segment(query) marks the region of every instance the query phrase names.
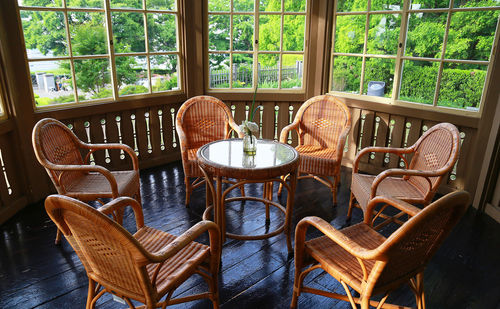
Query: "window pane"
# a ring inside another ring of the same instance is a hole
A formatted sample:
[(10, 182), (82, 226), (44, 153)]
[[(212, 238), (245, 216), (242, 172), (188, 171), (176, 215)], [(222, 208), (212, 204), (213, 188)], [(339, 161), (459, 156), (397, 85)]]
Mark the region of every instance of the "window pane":
[(258, 88), (278, 88), (279, 64), (279, 55), (269, 54), (258, 54)]
[(77, 87), (79, 95), (84, 97), (84, 99), (93, 99), (112, 98), (112, 90), (110, 76), (110, 67), (108, 59), (87, 59), (83, 60), (74, 60)]
[(281, 1), (279, 0), (260, 0), (259, 9), (259, 11), (274, 12), (281, 12)]
[(149, 83), (146, 66), (147, 66), (146, 57), (115, 57), (116, 65), (117, 77), (118, 83), (119, 95), (122, 96), (137, 94), (148, 93), (149, 91)]
[(72, 49), (73, 55), (102, 55), (108, 53), (107, 36), (104, 26), (104, 13), (69, 12), (68, 16), (69, 20)]
[(234, 10), (237, 12), (253, 12), (254, 10), (254, 0), (233, 0), (233, 2)]
[(148, 24), (148, 34), (149, 46), (150, 52), (177, 51), (176, 16), (172, 14), (147, 14)]
[(386, 10), (402, 10), (403, 5), (403, 1), (401, 0), (372, 0), (371, 3), (371, 11)]
[(366, 11), (367, 9), (367, 2), (369, 1), (362, 1), (342, 0), (338, 0), (337, 3), (337, 11), (340, 12), (362, 11)]
[(233, 69), (232, 88), (253, 88), (253, 58), (252, 54), (233, 54)]
[(466, 64), (444, 63), (443, 71), (440, 86), (438, 101), (438, 106), (443, 106), (462, 109), (475, 110), (479, 109), (482, 94), (485, 82), (487, 70), (487, 66)]
[(259, 50), (270, 51), (280, 51), (280, 38), (281, 20), (281, 16), (277, 15), (260, 15), (259, 22)]
[(144, 20), (144, 15), (140, 13), (132, 13), (112, 12), (112, 25), (115, 52), (119, 53), (136, 52), (145, 52)]
[(365, 65), (365, 70), (363, 90), (363, 94), (385, 97), (391, 97), (392, 93), (393, 81), (395, 65), (395, 59), (377, 58), (367, 58)]
[(500, 6), (500, 0), (464, 0), (460, 1), (454, 1), (454, 6), (455, 8), (460, 7), (489, 7)]
[(306, 0), (284, 0), (284, 11), (287, 12), (305, 12), (306, 6)]
[(335, 39), (335, 44), (334, 46), (335, 52), (344, 53), (363, 53), (366, 18), (366, 16), (362, 15), (360, 16), (337, 16), (336, 22)]
[(142, 0), (130, 0), (126, 1), (120, 0), (110, 0), (111, 9), (112, 8), (130, 8), (141, 9), (142, 7)]
[(230, 69), (229, 71), (230, 61), (229, 54), (209, 54), (209, 88), (229, 88), (230, 76)]
[(498, 19), (499, 11), (476, 11), (474, 12), (456, 12), (452, 14), (446, 50), (445, 58), (450, 59), (473, 60), (489, 60), (494, 39)]
[(436, 8), (445, 8), (449, 7), (449, 4), (450, 0), (437, 0), (433, 1), (423, 0), (412, 0), (410, 8), (413, 9)]
[(31, 11), (27, 11), (21, 10), (20, 12), (24, 36), (28, 58), (41, 58), (57, 56), (68, 56), (65, 22), (63, 13), (57, 12)]
[[(68, 103), (75, 102), (75, 98), (73, 88), (71, 77), (70, 61), (35, 61), (29, 63), (31, 78), (36, 107), (38, 107), (61, 103)], [(82, 95), (80, 98), (85, 99)]]
[(225, 51), (230, 49), (230, 15), (209, 15), (209, 50)]
[(233, 50), (244, 51), (253, 51), (254, 27), (254, 17), (246, 15), (234, 15), (233, 20)]
[(67, 6), (67, 7), (86, 8), (102, 8), (104, 7), (103, 2), (103, 0), (91, 0), (87, 1), (75, 0), (66, 0)]
[(62, 7), (62, 0), (57, 0), (43, 1), (43, 2), (36, 0), (18, 0), (18, 5), (20, 6), (24, 6), (43, 7)]
[(281, 82), (281, 87), (286, 89), (291, 88), (302, 88), (303, 64), (303, 55), (288, 54), (284, 54), (282, 57)]
[(213, 0), (209, 0), (208, 3), (209, 7), (209, 11), (219, 12), (224, 11), (230, 11), (230, 1)]
[(164, 10), (175, 11), (177, 7), (176, 6), (176, 0), (148, 0), (146, 3), (148, 9), (160, 10)]
[(436, 86), (437, 75), (439, 66), (439, 63), (435, 62), (415, 61), (405, 60), (403, 64), (403, 68), (399, 99), (407, 101), (428, 104), (432, 105)]
[(304, 51), (305, 24), (305, 15), (285, 15), (284, 18), (283, 41), (283, 51)]
[(332, 90), (353, 93), (359, 93), (360, 85), (360, 81), (362, 62), (362, 58), (356, 57), (336, 56), (338, 57), (334, 57), (332, 72), (333, 70), (332, 83)]
[(370, 54), (378, 54), (395, 55), (397, 54), (399, 35), (400, 31), (401, 17), (399, 14), (376, 14), (370, 16), (368, 37), (367, 44), (367, 52)]
[(447, 13), (411, 13), (409, 19), (409, 23), (405, 53), (406, 56), (424, 57), (433, 58), (439, 58), (441, 55), (443, 41), (446, 25)]
[(177, 55), (166, 55), (162, 56), (154, 56), (150, 57), (150, 65), (151, 69), (152, 81), (153, 92), (158, 92), (172, 90), (176, 90), (180, 88), (179, 84), (178, 73), (179, 75), (178, 59)]

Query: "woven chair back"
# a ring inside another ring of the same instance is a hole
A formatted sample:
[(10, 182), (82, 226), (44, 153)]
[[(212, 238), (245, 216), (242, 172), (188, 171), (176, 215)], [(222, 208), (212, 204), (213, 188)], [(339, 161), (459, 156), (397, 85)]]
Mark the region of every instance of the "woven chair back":
[[(410, 169), (426, 171), (442, 171), (435, 177), (429, 177), (432, 184), (431, 192), (435, 192), (445, 174), (449, 172), (453, 167), (458, 158), (460, 142), (458, 129), (453, 125), (449, 123), (441, 123), (430, 128), (416, 143), (416, 151), (410, 163)], [(418, 188), (422, 192), (429, 190), (429, 184), (427, 180), (422, 177), (413, 176), (408, 178), (408, 181)]]
[(128, 231), (103, 214), (82, 202), (64, 196), (52, 197), (47, 198), (45, 206), (48, 214), (66, 236), (74, 240), (69, 243), (78, 245), (74, 248), (85, 267), (89, 277), (98, 282), (105, 283), (109, 287), (123, 290), (136, 295), (144, 295), (145, 291), (150, 290), (147, 286), (150, 281), (146, 280), (144, 267), (138, 267), (137, 260), (146, 260), (139, 248), (137, 242)]
[(377, 286), (382, 286), (391, 282), (396, 281), (400, 278), (407, 278), (415, 275), (422, 270), (452, 229), (458, 222), (465, 212), (469, 204), (469, 194), (464, 191), (460, 191), (451, 193), (436, 201), (425, 208), (415, 216), (410, 219), (388, 238), (379, 248), (387, 259), (387, 263), (380, 275), (377, 281)]
[(232, 116), (230, 110), (223, 102), (216, 98), (209, 96), (197, 96), (186, 101), (179, 110), (177, 116), (177, 122), (182, 128), (187, 139), (186, 144), (188, 149), (198, 148), (208, 143), (216, 140), (225, 139), (229, 131), (229, 120)]
[(348, 108), (339, 99), (329, 95), (322, 95), (311, 98), (302, 105), (297, 114), (297, 117), (300, 117), (299, 134), (299, 144), (304, 145), (309, 145), (320, 146), (324, 148), (336, 148), (340, 134), (350, 126), (350, 116)]
[[(33, 132), (33, 146), (38, 159), (42, 165), (47, 162), (60, 165), (83, 165), (83, 160), (79, 148), (78, 139), (71, 130), (62, 123), (54, 119), (43, 119), (35, 125)], [(63, 172), (47, 169), (46, 167), (47, 172), (58, 189), (60, 185), (70, 184), (82, 176), (82, 172), (74, 171), (65, 171), (62, 176), (59, 175)]]

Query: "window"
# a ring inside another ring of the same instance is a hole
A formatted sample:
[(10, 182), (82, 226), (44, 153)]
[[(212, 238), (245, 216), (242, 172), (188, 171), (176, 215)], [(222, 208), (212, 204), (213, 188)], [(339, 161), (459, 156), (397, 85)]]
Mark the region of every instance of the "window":
[(180, 90), (182, 84), (180, 80), (180, 54), (178, 32), (179, 19), (176, 0), (18, 0), (36, 107), (57, 104), (110, 100), (132, 95), (143, 95)]
[(306, 9), (306, 0), (208, 0), (208, 89), (223, 88), (228, 89), (253, 88), (257, 85), (253, 82), (258, 79), (258, 88), (290, 90), (303, 90), (303, 75), (307, 18)]
[(435, 1), (421, 0), (357, 0), (353, 1), (341, 0), (336, 3), (332, 50), (331, 91), (390, 98), (392, 102), (410, 102), (441, 108), (478, 111), (486, 84), (494, 42), (499, 40), (496, 31), (500, 7), (500, 0), (439, 0)]

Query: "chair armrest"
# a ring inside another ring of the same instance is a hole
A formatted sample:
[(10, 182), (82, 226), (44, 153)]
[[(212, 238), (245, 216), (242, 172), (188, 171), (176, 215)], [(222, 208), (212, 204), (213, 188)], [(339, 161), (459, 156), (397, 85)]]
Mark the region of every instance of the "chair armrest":
[(136, 221), (136, 225), (137, 231), (144, 226), (144, 219), (141, 205), (138, 201), (132, 198), (128, 197), (119, 197), (104, 205), (98, 208), (97, 210), (107, 215), (111, 214), (118, 209), (122, 209), (128, 206), (132, 207), (135, 217)]
[(383, 153), (388, 153), (395, 154), (402, 158), (405, 162), (406, 166), (408, 166), (406, 159), (401, 155), (404, 154), (410, 153), (414, 152), (414, 149), (410, 147), (411, 148), (402, 148), (380, 147), (366, 147), (361, 150), (356, 156), (353, 163), (353, 171), (354, 173), (358, 172), (358, 165), (361, 158), (363, 156), (367, 154), (372, 152)]
[(281, 132), (279, 141), (282, 143), (288, 144), (287, 143), (287, 137), (290, 131), (293, 129), (297, 130), (299, 125), (299, 121), (293, 121), (292, 123), (284, 127)]
[(217, 261), (212, 261), (211, 263), (216, 263), (218, 268), (220, 257), (220, 231), (218, 226), (213, 221), (204, 220), (196, 224), (163, 248), (155, 253), (148, 252), (148, 258), (153, 262), (162, 262), (173, 256), (197, 238), (204, 232), (208, 231), (210, 242), (210, 250), (213, 256), (215, 256)]
[[(59, 165), (48, 162), (41, 165), (51, 170), (66, 172), (65, 171), (94, 172), (102, 174), (108, 181), (110, 185), (113, 195), (118, 196), (118, 188), (117, 183), (115, 178), (110, 171), (103, 167), (98, 165)], [(60, 179), (64, 173), (59, 174), (59, 179), (57, 179), (60, 186)]]
[(377, 175), (372, 183), (370, 197), (371, 199), (375, 198), (377, 189), (379, 184), (386, 178), (390, 176), (419, 176), (424, 177), (427, 181), (429, 185), (429, 192), (432, 188), (432, 184), (429, 177), (436, 177), (442, 175), (438, 171), (440, 170), (432, 171), (411, 170), (409, 169), (388, 169)]
[(137, 171), (139, 170), (139, 164), (137, 156), (133, 149), (129, 146), (125, 144), (116, 143), (96, 144), (89, 144), (83, 143), (82, 147), (90, 150), (88, 154), (86, 155), (85, 160), (86, 161), (90, 155), (91, 154), (97, 150), (112, 149), (117, 149), (122, 150), (128, 154), (131, 158), (132, 159), (133, 169)]
[(376, 259), (379, 255), (376, 249), (368, 249), (360, 245), (338, 230), (333, 227), (326, 221), (318, 217), (310, 216), (302, 219), (298, 224), (296, 230), (295, 242), (296, 250), (296, 257), (297, 255), (297, 250), (302, 250), (305, 242), (305, 235), (308, 227), (313, 226), (352, 255), (360, 259)]
[(230, 135), (231, 131), (235, 131), (239, 138), (243, 138), (244, 136), (244, 132), (242, 132), (239, 126), (240, 125), (237, 125), (235, 121), (231, 119), (229, 122), (230, 130), (229, 130), (227, 135), (226, 138), (230, 138)]
[(396, 198), (385, 196), (377, 196), (369, 201), (367, 205), (367, 209), (364, 213), (364, 223), (370, 225), (372, 222), (373, 210), (377, 204), (382, 203), (387, 204), (391, 206), (396, 208), (412, 217), (419, 213), (422, 210), (406, 202)]

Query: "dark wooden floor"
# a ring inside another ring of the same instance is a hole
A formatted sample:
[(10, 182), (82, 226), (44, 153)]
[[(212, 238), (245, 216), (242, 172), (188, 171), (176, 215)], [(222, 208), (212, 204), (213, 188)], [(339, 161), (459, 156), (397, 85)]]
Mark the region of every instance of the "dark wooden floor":
[[(83, 268), (78, 258), (66, 241), (60, 247), (53, 244), (56, 229), (39, 203), (28, 207), (0, 227), (0, 308), (84, 308), (88, 282)], [(425, 273), (425, 288), (427, 308), (500, 308), (500, 225), (485, 215), (477, 215), (471, 207), (460, 223), (430, 262)], [(219, 279), (221, 308), (289, 308), (292, 292), (294, 268), (293, 259), (288, 258), (284, 236), (280, 235), (267, 240), (245, 241), (228, 240), (223, 247), (221, 273)], [(178, 235), (201, 219), (204, 208), (204, 188), (194, 192), (189, 208), (184, 207), (184, 188), (182, 167), (179, 162), (162, 167), (143, 171), (141, 178), (145, 220), (146, 224)], [(322, 217), (338, 229), (344, 225), (348, 202), (350, 175), (343, 172), (338, 207), (333, 208), (329, 190), (312, 180), (301, 180), (298, 185), (293, 216), (293, 227), (304, 216), (314, 215)], [(241, 233), (258, 233), (274, 227), (274, 223), (266, 227), (262, 207), (248, 201), (245, 206), (235, 203), (228, 212), (228, 229)], [(351, 308), (348, 303), (308, 294), (302, 294), (299, 299), (299, 308)], [(306, 278), (306, 283), (311, 286), (343, 292), (342, 286), (326, 274), (317, 271)], [(407, 286), (392, 293), (390, 301), (404, 305), (414, 305), (413, 295)], [(176, 295), (185, 294), (207, 288), (201, 279), (194, 277), (178, 288)], [(113, 301), (108, 295), (98, 301), (98, 308), (124, 308), (122, 304)], [(171, 307), (176, 308), (210, 308), (210, 302), (204, 300)], [(247, 187), (247, 193), (258, 195), (263, 193), (259, 186)], [(133, 216), (127, 212), (125, 226), (133, 227)], [(353, 222), (361, 221), (361, 210), (354, 213)], [(280, 223), (281, 216), (273, 211), (274, 222)]]

